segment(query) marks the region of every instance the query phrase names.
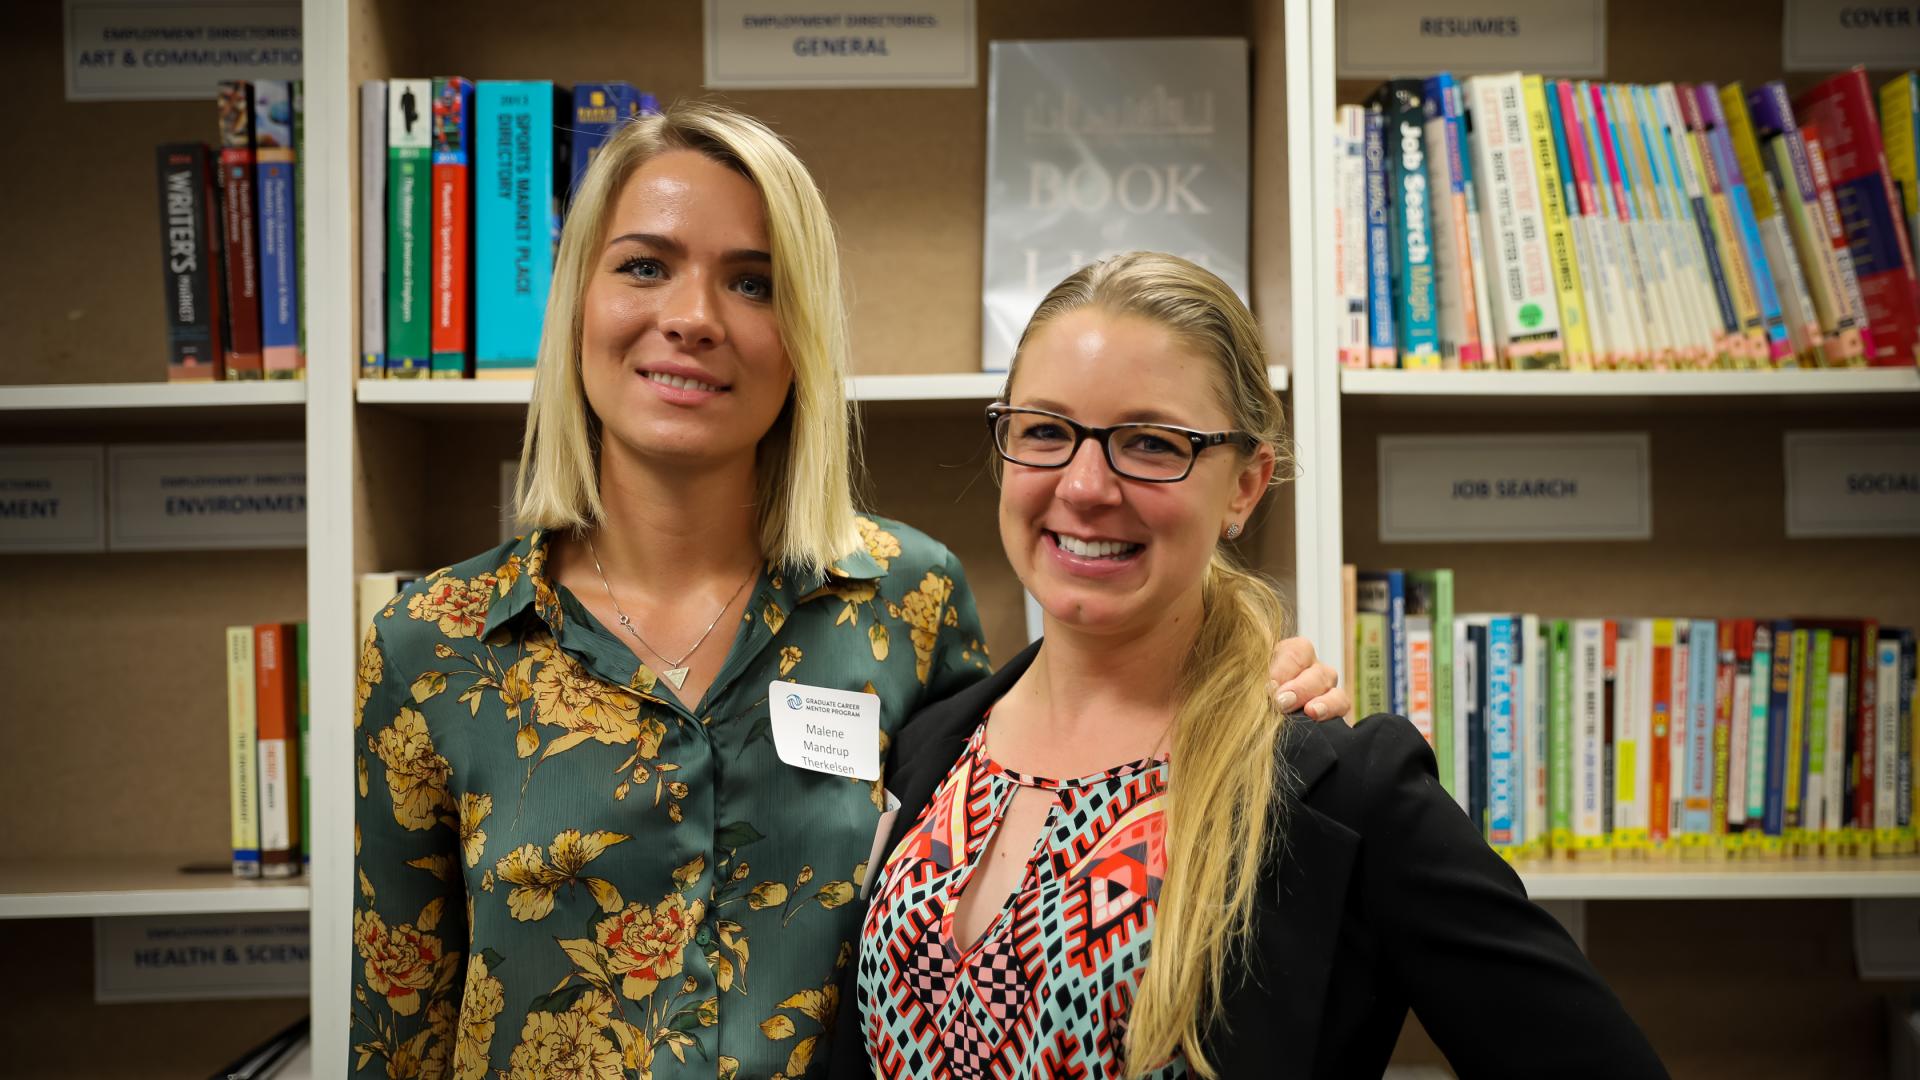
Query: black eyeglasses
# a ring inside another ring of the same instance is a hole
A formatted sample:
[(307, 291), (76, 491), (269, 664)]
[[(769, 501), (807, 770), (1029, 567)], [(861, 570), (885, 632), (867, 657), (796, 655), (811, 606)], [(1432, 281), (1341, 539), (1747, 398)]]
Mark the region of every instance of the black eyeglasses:
[(1034, 468), (1060, 468), (1069, 464), (1083, 442), (1093, 438), (1102, 446), (1109, 467), (1123, 477), (1153, 483), (1171, 483), (1187, 478), (1199, 454), (1210, 447), (1231, 443), (1250, 453), (1259, 445), (1253, 435), (1238, 431), (1204, 432), (1162, 424), (1132, 423), (1093, 428), (1056, 413), (996, 403), (988, 406), (985, 414), (998, 452), (1008, 462)]

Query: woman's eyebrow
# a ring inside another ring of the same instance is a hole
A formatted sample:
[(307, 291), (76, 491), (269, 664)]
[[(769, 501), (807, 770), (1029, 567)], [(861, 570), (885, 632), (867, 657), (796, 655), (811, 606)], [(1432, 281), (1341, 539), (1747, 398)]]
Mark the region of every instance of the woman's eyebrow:
[[(625, 243), (636, 243), (658, 252), (677, 257), (686, 257), (687, 247), (675, 238), (659, 234), (647, 233), (626, 233), (610, 239), (605, 246), (609, 248)], [(735, 249), (724, 252), (721, 256), (721, 261), (729, 263), (771, 263), (771, 253), (756, 249)]]

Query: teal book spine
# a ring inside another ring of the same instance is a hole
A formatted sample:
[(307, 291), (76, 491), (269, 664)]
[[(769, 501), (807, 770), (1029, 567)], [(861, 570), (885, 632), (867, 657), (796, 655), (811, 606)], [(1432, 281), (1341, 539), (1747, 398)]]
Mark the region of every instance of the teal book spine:
[(482, 81), (476, 83), (474, 159), (475, 322), (476, 378), (529, 377), (537, 359), (557, 244), (557, 226), (562, 179), (554, 128), (560, 98), (553, 83), (546, 81)]

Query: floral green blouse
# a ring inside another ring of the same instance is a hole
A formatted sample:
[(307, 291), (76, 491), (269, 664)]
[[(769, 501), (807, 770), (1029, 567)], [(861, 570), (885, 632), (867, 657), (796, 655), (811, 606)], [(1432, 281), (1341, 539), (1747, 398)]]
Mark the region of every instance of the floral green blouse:
[(540, 532), (411, 584), (372, 623), (358, 664), (354, 1058), (356, 1075), (398, 1077), (795, 1077), (823, 1071), (842, 970), (856, 952), (858, 892), (880, 816), (884, 785), (791, 767), (776, 756), (767, 693), (774, 679), (878, 695), (882, 745), (914, 711), (985, 676), (989, 666), (974, 603), (957, 559), (935, 541), (897, 523), (860, 519), (865, 549), (808, 578), (764, 569), (726, 661), (703, 701), (690, 708), (544, 572), (548, 541)]

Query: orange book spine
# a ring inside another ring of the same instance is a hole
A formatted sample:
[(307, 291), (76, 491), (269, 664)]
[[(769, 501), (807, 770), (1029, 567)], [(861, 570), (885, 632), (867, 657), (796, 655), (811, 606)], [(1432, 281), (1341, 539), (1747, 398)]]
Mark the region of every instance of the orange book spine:
[(1651, 680), (1651, 768), (1648, 813), (1649, 843), (1657, 848), (1667, 841), (1670, 833), (1671, 763), (1670, 732), (1672, 721), (1672, 681), (1675, 625), (1669, 618), (1654, 621), (1654, 639)]
[(262, 874), (266, 877), (290, 877), (297, 869), (295, 858), (298, 798), (294, 791), (297, 708), (295, 697), (297, 687), (293, 670), (293, 635), (284, 624), (263, 624), (255, 627), (255, 648), (259, 779), (258, 786)]

